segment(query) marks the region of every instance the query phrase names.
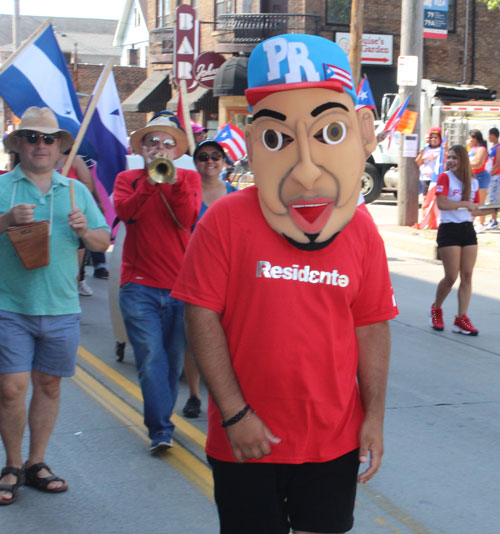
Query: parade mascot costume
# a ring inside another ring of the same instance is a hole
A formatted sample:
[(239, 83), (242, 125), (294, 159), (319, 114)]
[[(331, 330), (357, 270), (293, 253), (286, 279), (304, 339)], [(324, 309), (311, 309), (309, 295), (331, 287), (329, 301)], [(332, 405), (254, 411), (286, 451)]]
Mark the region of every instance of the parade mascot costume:
[[(253, 120), (245, 130), (247, 150), (256, 185), (217, 199), (197, 224), (172, 295), (186, 302), (185, 321), (190, 345), (210, 393), (206, 452), (213, 470), (215, 499), (219, 508), (222, 532), (274, 534), (289, 532), (347, 532), (352, 526), (356, 480), (367, 482), (379, 469), (383, 452), (383, 421), (390, 340), (388, 320), (397, 315), (383, 243), (365, 206), (358, 207), (364, 163), (377, 144), (371, 109), (356, 109), (356, 96), (348, 60), (338, 45), (321, 37), (303, 34), (290, 34), (273, 37), (259, 44), (249, 57), (247, 97)], [(272, 464), (269, 471), (259, 465), (238, 470), (238, 463)], [(358, 476), (359, 463), (369, 462), (369, 468)], [(338, 477), (329, 470), (333, 465), (347, 475)]]
[(318, 249), (328, 245), (339, 231), (349, 223), (357, 207), (365, 161), (376, 146), (372, 111), (368, 108), (355, 109), (356, 95), (348, 59), (337, 44), (317, 36), (298, 34), (287, 34), (272, 38), (258, 45), (252, 53), (248, 64), (248, 88), (245, 93), (254, 119), (245, 131), (249, 162), (254, 172), (262, 212), (269, 225), (293, 244), (302, 249)]

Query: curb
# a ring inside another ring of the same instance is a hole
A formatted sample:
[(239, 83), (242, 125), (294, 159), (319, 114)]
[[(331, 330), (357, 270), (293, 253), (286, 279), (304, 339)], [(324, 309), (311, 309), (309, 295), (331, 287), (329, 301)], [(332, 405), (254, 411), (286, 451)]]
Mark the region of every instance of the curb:
[[(390, 247), (421, 256), (431, 260), (436, 260), (436, 253), (435, 232), (427, 238), (416, 235), (412, 235), (413, 229), (406, 227), (401, 227), (403, 231), (397, 231), (380, 225), (379, 232), (383, 239), (386, 247)], [(500, 270), (500, 252), (486, 248), (484, 248), (491, 245), (485, 245), (482, 241), (483, 234), (478, 235), (478, 255), (475, 267), (483, 269), (495, 270), (496, 271)]]

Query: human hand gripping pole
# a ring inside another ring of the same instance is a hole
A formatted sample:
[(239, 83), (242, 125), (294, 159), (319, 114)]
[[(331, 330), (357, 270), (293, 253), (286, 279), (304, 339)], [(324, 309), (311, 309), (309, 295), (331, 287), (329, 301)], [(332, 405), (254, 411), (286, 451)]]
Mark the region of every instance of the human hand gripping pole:
[(86, 217), (81, 211), (76, 204), (74, 188), (74, 183), (73, 179), (70, 179), (70, 190), (71, 210), (68, 216), (68, 222), (70, 226), (80, 239), (84, 238), (88, 230), (87, 221)]

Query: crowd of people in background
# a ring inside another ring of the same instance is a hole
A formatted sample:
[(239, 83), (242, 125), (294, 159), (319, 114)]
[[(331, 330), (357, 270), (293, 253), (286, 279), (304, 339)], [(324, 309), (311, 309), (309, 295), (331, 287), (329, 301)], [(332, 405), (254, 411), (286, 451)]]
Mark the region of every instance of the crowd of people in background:
[[(191, 123), (196, 145), (193, 155), (189, 155), (187, 137), (174, 113), (165, 111), (158, 114), (143, 128), (130, 136), (131, 151), (143, 157), (145, 167), (120, 173), (116, 178), (113, 195), (117, 215), (127, 229), (122, 258), (119, 304), (133, 352), (144, 401), (144, 421), (151, 439), (150, 452), (156, 454), (173, 446), (173, 412), (177, 398), (180, 378), (183, 368), (190, 392), (183, 410), (184, 417), (195, 418), (201, 415), (200, 374), (186, 340), (183, 321), (184, 303), (171, 296), (192, 231), (205, 212), (215, 201), (236, 190), (225, 178), (233, 163), (219, 143), (207, 138), (207, 128)], [(477, 255), (477, 233), (498, 227), (496, 210), (478, 210), (481, 204), (499, 202), (500, 172), (500, 146), (498, 128), (489, 129), (490, 150), (479, 130), (470, 130), (468, 149), (458, 144), (445, 151), (446, 163), (440, 174), (439, 167), (443, 139), (441, 129), (436, 127), (427, 132), (426, 145), (415, 158), (420, 170), (421, 192), (425, 196), (434, 182), (440, 217), (437, 244), (445, 275), (438, 284), (430, 315), (430, 326), (438, 332), (445, 329), (442, 305), (459, 276), (458, 307), (452, 328), (454, 332), (477, 337), (478, 332), (467, 315), (472, 292), (472, 274)], [(21, 463), (20, 445), (27, 417), (22, 408), (30, 375), (36, 398), (42, 398), (40, 413), (58, 403), (60, 376), (70, 376), (74, 370), (78, 328), (73, 324), (63, 354), (67, 361), (53, 369), (46, 361), (47, 352), (55, 346), (49, 329), (43, 333), (48, 339), (34, 348), (33, 362), (14, 367), (12, 355), (19, 352), (0, 336), (0, 429), (7, 454), (7, 464), (0, 476), (0, 506), (15, 502), (20, 485), (27, 483), (43, 491), (59, 492), (67, 490), (67, 482), (54, 474), (44, 461), (44, 454), (55, 419), (54, 411), (47, 430), (40, 432), (34, 416), (30, 421), (33, 442), (27, 462)], [(50, 117), (26, 126), (27, 118), (23, 116), (20, 129), (7, 132), (5, 146), (12, 149), (13, 163), (20, 163), (7, 183), (26, 204), (3, 206), (1, 234), (11, 225), (34, 221), (28, 190), (15, 189), (25, 173), (30, 180), (45, 180), (42, 193), (50, 196), (51, 211), (59, 196), (48, 183), (54, 179), (66, 187), (69, 181), (61, 176), (72, 142)], [(69, 225), (74, 230), (69, 242), (77, 258), (78, 279), (76, 289), (80, 296), (91, 296), (93, 292), (85, 280), (85, 267), (91, 261), (96, 278), (109, 279), (104, 251), (109, 241), (109, 229), (103, 220), (104, 208), (95, 183), (95, 161), (76, 156), (66, 175), (79, 183), (77, 217), (74, 210), (69, 214)], [(19, 310), (13, 303), (0, 301), (0, 316), (5, 323), (16, 329), (16, 314), (53, 316), (53, 310), (33, 308)], [(148, 168), (159, 154), (173, 162), (165, 181), (158, 182)], [(79, 306), (74, 303), (75, 287), (67, 277), (75, 270), (73, 265), (63, 277), (72, 305), (69, 316), (78, 318)], [(38, 167), (32, 163), (39, 148), (47, 161)], [(2, 281), (9, 293), (19, 292), (19, 283)], [(49, 216), (56, 231), (63, 222), (51, 212)], [(91, 229), (100, 230), (98, 238), (90, 237)], [(23, 334), (28, 340), (32, 335), (27, 325)], [(11, 393), (13, 380), (18, 382), (15, 396)], [(85, 214), (83, 223), (80, 218), (80, 206)], [(485, 216), (490, 213), (492, 217), (486, 225)], [(51, 125), (47, 130), (44, 120)]]

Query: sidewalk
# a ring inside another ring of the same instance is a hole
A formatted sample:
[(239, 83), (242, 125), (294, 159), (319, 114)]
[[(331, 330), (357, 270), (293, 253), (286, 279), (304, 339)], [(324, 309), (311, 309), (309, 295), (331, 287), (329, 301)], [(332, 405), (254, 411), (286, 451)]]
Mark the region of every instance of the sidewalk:
[[(437, 230), (420, 230), (411, 227), (383, 224), (377, 225), (380, 233), (384, 240), (386, 247), (392, 247), (432, 259), (436, 260), (436, 240)], [(477, 235), (479, 248), (476, 267), (485, 269), (500, 270), (500, 229), (487, 231), (486, 233)]]

